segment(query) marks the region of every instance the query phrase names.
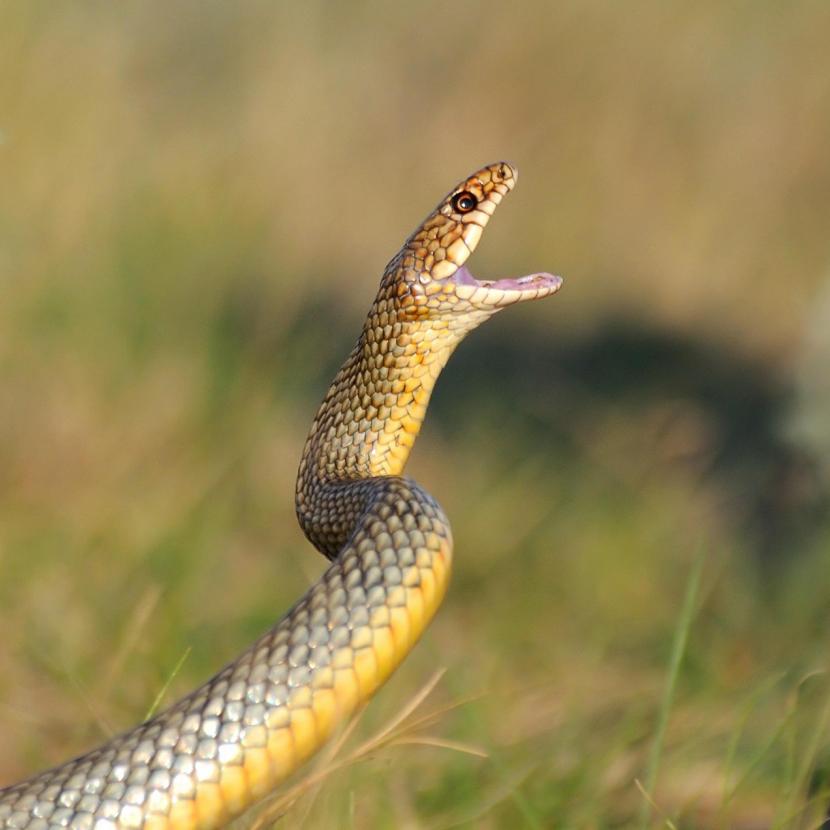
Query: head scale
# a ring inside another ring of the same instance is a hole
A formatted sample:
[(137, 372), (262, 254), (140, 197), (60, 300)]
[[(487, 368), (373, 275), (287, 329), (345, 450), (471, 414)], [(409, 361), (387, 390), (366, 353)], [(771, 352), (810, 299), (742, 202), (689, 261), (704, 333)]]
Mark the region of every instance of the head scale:
[(396, 292), (405, 314), (414, 318), (439, 317), (477, 310), (493, 312), (504, 306), (524, 300), (539, 298), (555, 292), (561, 286), (561, 278), (547, 274), (534, 274), (519, 278), (488, 281), (475, 279), (464, 265), (475, 249), (490, 218), (503, 198), (515, 185), (518, 171), (505, 161), (485, 166), (453, 188), (407, 240), (402, 249), (387, 268), (386, 277), (396, 283)]

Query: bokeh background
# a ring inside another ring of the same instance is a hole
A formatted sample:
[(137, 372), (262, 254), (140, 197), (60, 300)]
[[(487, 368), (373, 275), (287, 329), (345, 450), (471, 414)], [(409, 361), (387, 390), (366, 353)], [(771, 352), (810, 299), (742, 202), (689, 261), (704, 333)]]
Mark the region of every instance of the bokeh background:
[[(464, 344), (442, 378), (410, 471), (439, 498), (453, 521), (457, 550), (453, 586), (435, 625), (359, 722), (351, 742), (369, 738), (403, 711), (438, 666), (446, 669), (407, 734), (424, 745), (383, 746), (307, 788), (278, 826), (376, 828), (818, 827), (830, 794), (830, 527), (827, 508), (830, 467), (830, 5), (824, 2), (614, 2), (291, 3), (178, 0), (171, 3), (11, 1), (0, 8), (0, 781), (9, 782), (83, 750), (208, 676), (287, 608), (324, 568), (293, 520), (293, 477), (310, 417), (356, 335), (383, 266), (407, 234), (454, 182), (484, 163), (507, 157), (521, 168), (520, 184), (488, 230), (472, 268), (486, 278), (550, 269), (567, 279), (557, 298), (504, 313)], [(677, 634), (687, 637), (672, 700), (664, 693)], [(703, 570), (690, 618), (681, 611), (699, 561)]]

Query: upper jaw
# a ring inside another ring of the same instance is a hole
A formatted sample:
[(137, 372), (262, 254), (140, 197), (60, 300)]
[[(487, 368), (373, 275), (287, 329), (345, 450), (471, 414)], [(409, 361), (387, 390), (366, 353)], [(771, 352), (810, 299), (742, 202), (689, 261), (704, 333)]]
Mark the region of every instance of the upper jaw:
[(487, 307), (500, 307), (515, 303), (544, 297), (555, 293), (561, 288), (563, 281), (561, 277), (543, 272), (528, 275), (516, 278), (506, 278), (494, 281), (479, 280), (474, 277), (465, 266), (461, 266), (445, 280), (454, 284), (454, 292), (459, 298), (476, 306)]

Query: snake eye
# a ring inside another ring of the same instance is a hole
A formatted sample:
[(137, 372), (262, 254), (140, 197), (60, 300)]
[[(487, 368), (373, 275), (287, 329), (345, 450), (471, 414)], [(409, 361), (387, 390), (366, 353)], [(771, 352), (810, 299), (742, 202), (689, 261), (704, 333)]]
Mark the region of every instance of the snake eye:
[(454, 210), (459, 213), (467, 213), (475, 209), (478, 203), (477, 198), (471, 193), (467, 191), (463, 191), (453, 196), (451, 203)]

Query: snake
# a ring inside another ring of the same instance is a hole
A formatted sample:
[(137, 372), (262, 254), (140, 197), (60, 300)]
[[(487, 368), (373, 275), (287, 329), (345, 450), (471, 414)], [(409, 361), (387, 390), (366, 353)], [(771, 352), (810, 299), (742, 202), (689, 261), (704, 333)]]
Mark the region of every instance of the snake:
[(458, 183), (414, 231), (384, 269), (379, 288), (356, 343), (331, 384), (314, 419), (300, 461), (295, 494), (296, 514), (306, 537), (331, 561), (324, 573), (277, 623), (211, 679), (144, 723), (55, 768), (0, 790), (0, 827), (33, 830), (71, 828), (81, 830), (190, 830), (222, 827), (270, 793), (322, 747), (384, 683), (412, 649), (444, 600), (451, 569), (453, 544), (449, 521), (433, 496), (403, 472), (439, 374), (464, 336), (506, 306), (555, 294), (563, 279), (545, 272), (491, 281), (476, 279), (465, 265), (495, 209), (515, 185), (518, 170), (507, 162), (487, 165)]

